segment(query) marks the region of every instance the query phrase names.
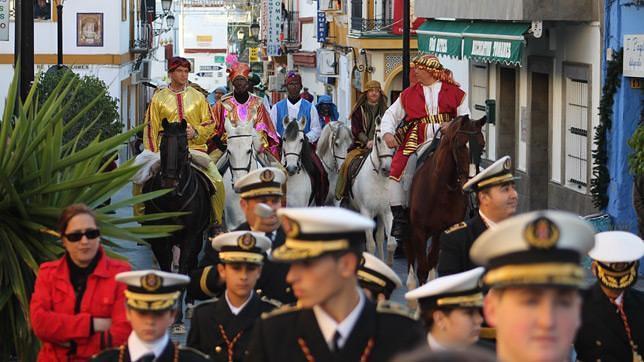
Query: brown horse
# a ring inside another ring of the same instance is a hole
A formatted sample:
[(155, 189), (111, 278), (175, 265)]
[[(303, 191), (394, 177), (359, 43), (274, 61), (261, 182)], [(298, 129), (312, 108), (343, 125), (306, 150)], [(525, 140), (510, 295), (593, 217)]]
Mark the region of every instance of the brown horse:
[[(476, 121), (470, 120), (469, 116), (460, 116), (455, 119), (441, 131), (440, 143), (437, 148), (415, 172), (410, 192), (410, 225), (412, 225), (410, 238), (406, 240), (405, 247), (409, 270), (416, 264), (418, 280), (421, 286), (427, 280), (428, 274), (437, 264), (440, 234), (449, 227), (464, 220), (467, 207), (467, 199), (461, 187), (468, 181), (471, 162), (477, 166), (485, 143), (482, 128), (486, 122), (486, 117)], [(432, 241), (428, 255), (426, 252), (427, 248), (427, 242), (430, 237)]]

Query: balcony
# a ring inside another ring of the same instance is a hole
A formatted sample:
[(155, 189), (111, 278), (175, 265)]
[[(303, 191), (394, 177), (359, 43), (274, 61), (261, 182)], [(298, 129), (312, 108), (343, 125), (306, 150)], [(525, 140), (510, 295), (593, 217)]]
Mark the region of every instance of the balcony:
[(415, 2), (415, 13), (417, 17), (434, 18), (446, 18), (492, 20), (513, 21), (595, 21), (599, 19), (599, 0), (448, 0), (424, 0)]
[(390, 35), (394, 23), (393, 14), (393, 0), (351, 0), (351, 11), (350, 34), (358, 37)]
[(353, 32), (364, 33), (372, 33), (374, 32), (389, 33), (394, 22), (394, 19), (366, 19), (359, 17), (351, 17), (351, 29)]
[(299, 12), (292, 11), (285, 14), (285, 20), (282, 27), (283, 41), (284, 46), (290, 51), (296, 50), (300, 48), (301, 42), (301, 33), (300, 35), (301, 28), (299, 16)]

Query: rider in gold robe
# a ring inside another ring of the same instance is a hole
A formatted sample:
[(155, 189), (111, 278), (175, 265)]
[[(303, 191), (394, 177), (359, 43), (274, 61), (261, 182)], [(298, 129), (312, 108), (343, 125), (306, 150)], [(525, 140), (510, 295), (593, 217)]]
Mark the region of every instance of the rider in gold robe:
[[(188, 76), (191, 66), (187, 59), (180, 57), (173, 57), (168, 64), (168, 72), (171, 82), (167, 87), (156, 92), (153, 97), (146, 113), (146, 126), (144, 130), (143, 141), (145, 150), (153, 152), (159, 152), (162, 132), (162, 120), (166, 119), (170, 122), (178, 122), (185, 119), (187, 123), (187, 130), (188, 146), (191, 150), (203, 152), (206, 158), (207, 147), (206, 142), (213, 136), (215, 125), (208, 102), (202, 93), (190, 86), (188, 82)], [(214, 163), (210, 161), (205, 169), (199, 168), (210, 180), (217, 191), (212, 199), (214, 215), (217, 221), (221, 222), (225, 198), (223, 180)], [(140, 193), (143, 185), (135, 184), (134, 194)]]

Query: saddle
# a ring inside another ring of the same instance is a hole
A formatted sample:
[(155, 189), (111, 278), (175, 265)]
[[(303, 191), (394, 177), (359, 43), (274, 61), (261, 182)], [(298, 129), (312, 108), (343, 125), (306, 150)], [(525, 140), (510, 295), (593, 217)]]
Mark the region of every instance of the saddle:
[(357, 153), (354, 157), (347, 161), (349, 162), (346, 173), (346, 180), (345, 184), (349, 191), (349, 197), (353, 198), (354, 196), (352, 190), (353, 184), (357, 175), (364, 164), (370, 153), (370, 149), (361, 149), (361, 152)]

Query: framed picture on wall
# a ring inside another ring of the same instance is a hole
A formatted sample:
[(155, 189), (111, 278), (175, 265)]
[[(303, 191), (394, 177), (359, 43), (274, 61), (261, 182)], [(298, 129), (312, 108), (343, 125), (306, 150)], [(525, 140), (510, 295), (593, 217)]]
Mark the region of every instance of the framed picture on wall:
[(77, 47), (100, 47), (104, 46), (104, 30), (103, 13), (77, 13)]

